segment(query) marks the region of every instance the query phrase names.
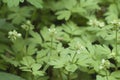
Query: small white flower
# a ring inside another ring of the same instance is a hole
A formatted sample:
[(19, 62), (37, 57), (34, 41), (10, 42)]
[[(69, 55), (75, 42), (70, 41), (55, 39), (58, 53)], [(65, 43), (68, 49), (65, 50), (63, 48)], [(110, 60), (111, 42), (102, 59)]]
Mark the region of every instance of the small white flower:
[(95, 18), (94, 20), (89, 20), (88, 25), (95, 26), (99, 23), (98, 22)]
[(20, 37), (21, 37), (21, 33), (19, 33), (15, 30), (11, 31), (9, 31), (8, 34), (8, 38), (12, 40), (13, 41)]
[(116, 20), (114, 20), (110, 22), (112, 25), (113, 23), (113, 25), (118, 23), (118, 21)]
[(84, 50), (86, 48), (82, 45), (81, 45), (79, 41), (77, 42), (76, 42), (75, 46), (74, 46), (76, 50)]
[(100, 70), (104, 68), (101, 64), (99, 68)]
[(31, 23), (28, 19), (26, 23), (28, 24), (32, 24)]
[(100, 21), (98, 21), (95, 19), (93, 20), (89, 20), (88, 25), (92, 26), (96, 26), (101, 27), (105, 26), (105, 23)]
[(21, 37), (21, 34), (19, 33), (18, 32), (17, 37)]
[(102, 64), (105, 64), (105, 59), (102, 59)]
[(112, 52), (110, 55), (110, 57), (115, 57), (116, 55), (116, 53)]
[(49, 29), (48, 28), (49, 32), (54, 33), (56, 33), (56, 29), (54, 27), (53, 29)]
[(105, 69), (110, 67), (110, 62), (108, 60), (102, 59), (100, 67), (100, 69)]
[(118, 19), (119, 20), (114, 20), (110, 22), (112, 25), (120, 26), (120, 20)]
[(55, 36), (55, 35), (57, 32), (55, 28), (49, 28), (48, 30), (50, 34), (51, 37)]
[(104, 27), (105, 25), (105, 23), (103, 22), (99, 22), (98, 26), (99, 24), (99, 27)]

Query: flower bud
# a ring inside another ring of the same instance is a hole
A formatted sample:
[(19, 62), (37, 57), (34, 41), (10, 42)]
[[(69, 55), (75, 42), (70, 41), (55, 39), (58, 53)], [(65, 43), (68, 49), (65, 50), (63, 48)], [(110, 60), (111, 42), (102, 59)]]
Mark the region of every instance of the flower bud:
[(35, 29), (34, 28), (34, 27), (29, 20), (24, 24), (20, 26), (22, 27), (22, 28), (27, 31)]

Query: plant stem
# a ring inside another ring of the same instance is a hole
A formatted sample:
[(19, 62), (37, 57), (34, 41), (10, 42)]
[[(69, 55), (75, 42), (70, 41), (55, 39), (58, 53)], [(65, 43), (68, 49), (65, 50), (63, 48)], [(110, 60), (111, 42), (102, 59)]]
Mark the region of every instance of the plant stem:
[[(51, 37), (51, 44), (50, 53), (48, 52), (47, 56), (48, 54), (48, 63), (50, 61), (50, 57), (52, 53), (53, 40), (53, 37)], [(46, 71), (48, 69), (49, 65), (50, 64), (46, 64), (46, 65), (43, 69), (43, 71)]]
[(29, 31), (30, 30), (26, 31), (25, 35), (25, 39), (27, 39)]
[(116, 29), (115, 38), (116, 36), (115, 42), (115, 46), (116, 54), (118, 55), (117, 43), (117, 35), (118, 37), (117, 31), (117, 27), (116, 25)]
[(51, 47), (49, 57), (49, 61), (50, 59), (50, 57), (52, 53), (53, 43), (53, 37), (51, 37)]
[(67, 79), (70, 80), (71, 80), (70, 76), (70, 72), (68, 72)]
[(31, 72), (31, 79), (34, 80), (34, 76)]
[(59, 70), (60, 80), (63, 80), (62, 74), (60, 68)]
[(110, 80), (108, 78), (107, 70), (105, 70), (106, 76), (106, 80)]

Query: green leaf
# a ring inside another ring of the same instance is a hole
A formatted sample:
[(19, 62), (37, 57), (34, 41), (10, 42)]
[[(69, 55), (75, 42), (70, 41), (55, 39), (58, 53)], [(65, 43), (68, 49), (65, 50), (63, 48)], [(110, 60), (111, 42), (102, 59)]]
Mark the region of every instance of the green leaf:
[(111, 51), (107, 46), (103, 45), (104, 46), (99, 45), (95, 45), (95, 53), (96, 51), (95, 55), (97, 59), (100, 59), (107, 58), (107, 57), (111, 52)]
[(36, 61), (39, 63), (42, 63), (46, 61), (47, 61), (47, 57), (46, 57), (49, 52), (49, 50), (45, 50), (43, 49), (39, 51), (37, 51)]
[(13, 25), (7, 22), (6, 23), (6, 19), (0, 19), (0, 31), (5, 30), (3, 31), (8, 31), (14, 29), (16, 29)]
[(113, 3), (114, 4), (111, 4), (108, 8), (108, 10), (105, 14), (106, 18), (105, 19), (109, 22), (110, 22), (115, 19), (118, 19), (119, 11), (118, 13), (117, 5)]
[(43, 71), (39, 71), (39, 69), (43, 66), (41, 64), (35, 63), (36, 64), (32, 64), (32, 67), (31, 65), (33, 75), (38, 76), (43, 76), (44, 74), (44, 72)]
[(65, 63), (63, 61), (59, 60), (53, 60), (55, 61), (51, 61), (49, 64), (54, 66), (54, 68), (60, 68), (64, 67)]
[(99, 0), (80, 0), (77, 5), (74, 5), (76, 6), (71, 9), (73, 13), (77, 13), (86, 18), (89, 18), (92, 11), (92, 13), (95, 13), (95, 11), (100, 9), (99, 5), (98, 7)]
[(120, 80), (120, 70), (116, 71), (115, 71), (111, 73), (111, 76), (117, 78), (119, 78)]
[(107, 77), (108, 77), (108, 80), (117, 80), (119, 79), (115, 79), (115, 78), (111, 76), (103, 76), (105, 77), (98, 75), (97, 74), (97, 79), (95, 80), (106, 80)]
[(38, 76), (44, 76), (44, 72), (42, 71), (33, 71), (33, 73), (32, 71), (33, 75)]
[(65, 68), (67, 71), (74, 72), (77, 70), (77, 65), (73, 64), (70, 64), (65, 67)]
[(63, 11), (59, 11), (55, 14), (58, 15), (57, 18), (59, 20), (65, 19), (66, 21), (69, 20), (69, 19), (71, 15), (71, 11), (67, 10), (61, 10)]
[(5, 61), (15, 66), (16, 68), (19, 64), (19, 62), (13, 58), (10, 58), (4, 55), (0, 55)]
[(32, 44), (34, 43), (30, 44), (29, 44), (27, 49), (27, 53), (28, 55), (32, 55), (36, 53), (37, 49), (36, 46), (36, 44)]
[(118, 80), (118, 79), (112, 76), (108, 76), (108, 80)]
[(93, 64), (93, 62), (92, 58), (91, 53), (88, 52), (87, 49), (83, 48), (84, 49), (80, 49), (77, 55), (76, 54), (77, 63), (79, 66), (86, 67), (90, 65), (92, 62)]
[(51, 5), (47, 5), (53, 10), (57, 10), (68, 9), (69, 10), (74, 7), (77, 3), (77, 1), (75, 0), (67, 0), (67, 2), (64, 0), (61, 0), (57, 1), (51, 1), (47, 2)]
[(37, 71), (38, 70), (43, 66), (40, 64), (34, 63), (36, 64), (32, 64), (32, 66), (31, 66), (33, 71)]
[[(19, 38), (19, 39), (17, 39), (16, 41), (14, 41), (14, 44), (12, 45), (12, 51), (14, 51), (12, 53), (14, 52), (14, 55), (19, 55), (17, 53), (20, 53), (20, 52), (25, 51), (25, 47), (27, 42), (28, 42), (23, 39), (23, 38)], [(19, 43), (20, 42), (20, 43)], [(16, 53), (16, 54), (15, 54)]]
[[(23, 7), (19, 8), (21, 7), (16, 7), (10, 8), (10, 11), (13, 12), (9, 14), (7, 18), (8, 20), (12, 20), (12, 23), (17, 24), (19, 24), (27, 20), (26, 18), (27, 18), (31, 17), (31, 13), (33, 9), (34, 8), (30, 7), (25, 6)], [(11, 0), (9, 0), (9, 1), (10, 1)]]
[(18, 6), (20, 2), (24, 2), (24, 0), (2, 0), (7, 3), (8, 7), (14, 7)]
[(91, 10), (89, 11), (93, 10), (93, 11), (97, 9), (100, 9), (98, 5), (99, 1), (100, 0), (95, 1), (97, 0), (81, 0), (80, 2), (80, 6), (86, 9), (87, 10)]
[(34, 65), (35, 61), (31, 56), (27, 56), (23, 57), (23, 60), (21, 62), (21, 64), (26, 66), (26, 67), (30, 68), (32, 65), (33, 63)]
[(62, 0), (63, 5), (64, 3), (65, 8), (70, 10), (72, 8), (77, 4), (77, 1), (75, 0), (68, 0), (68, 2), (67, 2), (64, 0)]
[(37, 8), (43, 8), (43, 4), (42, 6), (43, 2), (43, 0), (27, 0), (29, 3), (33, 5)]
[[(67, 23), (62, 25), (63, 29), (65, 32), (70, 34), (73, 35), (75, 34), (77, 30), (79, 30), (78, 26), (74, 23), (74, 22), (71, 21), (67, 22)], [(80, 31), (79, 33), (81, 33)]]
[(11, 73), (0, 72), (0, 79), (3, 80), (26, 80), (16, 75), (10, 74)]
[(106, 80), (106, 78), (99, 75), (97, 75), (97, 79), (95, 80)]
[(33, 43), (41, 44), (42, 42), (42, 40), (40, 34), (36, 32), (32, 31), (30, 31), (30, 36), (31, 34), (32, 38), (28, 39)]

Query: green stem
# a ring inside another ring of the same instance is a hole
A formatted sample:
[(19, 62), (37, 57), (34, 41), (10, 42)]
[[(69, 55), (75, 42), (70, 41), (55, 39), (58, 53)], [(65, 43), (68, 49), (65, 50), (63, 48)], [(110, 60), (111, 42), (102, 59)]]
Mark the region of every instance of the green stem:
[(110, 80), (108, 78), (108, 74), (106, 69), (105, 71), (106, 75), (106, 80)]
[(34, 76), (31, 72), (31, 79), (34, 80)]
[(62, 74), (60, 69), (59, 68), (60, 80), (63, 80)]
[[(48, 51), (48, 62), (50, 62), (50, 57), (52, 53), (53, 41), (53, 36), (51, 39), (51, 43), (50, 54)], [(46, 65), (43, 69), (43, 71), (46, 71), (48, 69), (49, 65), (50, 64), (46, 64)]]
[[(23, 49), (23, 55), (24, 57), (27, 53), (26, 44), (24, 44)], [(26, 31), (25, 36), (25, 41), (28, 37), (29, 31), (30, 30)]]
[(49, 57), (49, 61), (50, 59), (50, 57), (52, 53), (53, 43), (53, 37), (51, 37), (51, 47)]
[(30, 30), (26, 31), (25, 35), (25, 39), (27, 39), (29, 31)]
[(118, 54), (117, 43), (117, 35), (118, 37), (117, 30), (117, 25), (116, 27), (116, 31), (115, 35), (116, 39), (115, 40), (115, 46), (116, 54)]
[(71, 80), (70, 76), (70, 72), (68, 72), (67, 79), (70, 80)]

